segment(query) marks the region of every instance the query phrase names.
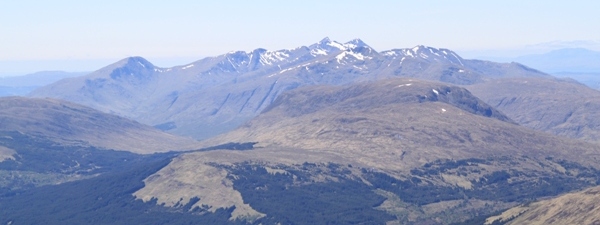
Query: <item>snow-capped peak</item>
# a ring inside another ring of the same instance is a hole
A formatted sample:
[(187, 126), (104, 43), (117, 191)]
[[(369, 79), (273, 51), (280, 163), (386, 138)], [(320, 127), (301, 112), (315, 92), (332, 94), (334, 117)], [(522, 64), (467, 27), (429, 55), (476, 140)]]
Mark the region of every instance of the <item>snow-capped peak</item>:
[(337, 52), (346, 50), (347, 48), (342, 44), (338, 42), (331, 40), (327, 37), (314, 44), (309, 46), (310, 51), (313, 56), (323, 55), (327, 55), (333, 52)]
[(359, 47), (367, 47), (371, 48), (367, 44), (360, 39), (357, 38), (345, 43), (344, 45), (347, 49), (351, 49)]
[(412, 48), (402, 49), (396, 49), (382, 52), (383, 55), (394, 57), (401, 55), (404, 57), (417, 58), (424, 59), (430, 61), (447, 61), (451, 63), (459, 65), (463, 65), (463, 59), (456, 54), (452, 51), (447, 49), (441, 49), (420, 45), (418, 45)]
[(278, 62), (284, 61), (288, 59), (290, 55), (288, 50), (272, 51), (267, 51), (263, 49), (260, 49), (259, 54), (256, 56), (258, 57), (261, 64), (266, 65), (271, 65)]

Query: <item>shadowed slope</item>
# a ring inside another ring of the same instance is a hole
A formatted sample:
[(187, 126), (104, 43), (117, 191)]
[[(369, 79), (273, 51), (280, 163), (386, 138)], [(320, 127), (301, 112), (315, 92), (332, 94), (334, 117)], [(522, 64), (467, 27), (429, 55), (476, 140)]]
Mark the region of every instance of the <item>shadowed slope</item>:
[(600, 138), (600, 92), (573, 81), (553, 79), (525, 78), (511, 78), (509, 79), (500, 79), (466, 87), (477, 96), (504, 113), (518, 123), (526, 127), (562, 136), (584, 140), (597, 143)]

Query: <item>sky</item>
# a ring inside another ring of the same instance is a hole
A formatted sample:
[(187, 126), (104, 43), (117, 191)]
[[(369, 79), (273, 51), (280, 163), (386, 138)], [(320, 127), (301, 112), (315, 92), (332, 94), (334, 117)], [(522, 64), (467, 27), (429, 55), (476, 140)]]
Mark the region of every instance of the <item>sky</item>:
[(552, 46), (583, 47), (600, 51), (600, 1), (592, 0), (554, 1), (518, 0), (486, 1), (434, 1), (430, 0), (414, 1), (361, 1), (345, 0), (315, 1), (311, 0), (295, 1), (254, 1), (138, 0), (119, 1), (115, 0), (64, 0), (42, 1), (22, 0), (16, 1), (0, 0), (0, 75), (27, 73), (44, 70), (92, 71), (128, 56), (141, 56), (162, 67), (185, 64), (205, 57), (218, 55), (237, 50), (250, 51), (257, 48), (265, 48), (269, 50), (289, 49), (314, 43), (326, 37), (342, 42), (360, 38), (378, 51), (423, 45), (454, 50), (463, 56), (495, 55), (551, 50)]

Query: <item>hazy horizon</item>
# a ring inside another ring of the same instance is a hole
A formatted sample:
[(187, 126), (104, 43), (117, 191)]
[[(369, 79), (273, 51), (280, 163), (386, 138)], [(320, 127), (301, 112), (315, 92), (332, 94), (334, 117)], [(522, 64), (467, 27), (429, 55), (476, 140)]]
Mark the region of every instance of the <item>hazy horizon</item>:
[(0, 38), (0, 75), (19, 75), (44, 70), (92, 71), (123, 58), (131, 56), (142, 56), (158, 66), (167, 67), (189, 63), (202, 58), (239, 50), (248, 51), (258, 48), (272, 50), (287, 49), (314, 43), (327, 36), (342, 43), (358, 37), (379, 51), (397, 48), (409, 48), (419, 45), (451, 49), (466, 58), (481, 57), (505, 57), (546, 52), (563, 47), (582, 47), (600, 52), (600, 24), (591, 22), (600, 20), (600, 1), (581, 1), (576, 4), (558, 1), (531, 2), (513, 1), (484, 2), (476, 1), (458, 1), (448, 2), (426, 1), (413, 2), (379, 1), (366, 3), (358, 1), (303, 1), (299, 2), (235, 1), (212, 3), (189, 1), (136, 1), (118, 2), (113, 0), (98, 2), (74, 2), (62, 0), (49, 2), (27, 1), (6, 2), (0, 10), (0, 30), (3, 34)]

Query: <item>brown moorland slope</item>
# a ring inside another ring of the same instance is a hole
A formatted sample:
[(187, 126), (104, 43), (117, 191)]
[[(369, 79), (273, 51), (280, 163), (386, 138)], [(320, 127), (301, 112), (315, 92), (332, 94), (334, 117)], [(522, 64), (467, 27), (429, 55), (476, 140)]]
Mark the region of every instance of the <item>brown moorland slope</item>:
[[(202, 144), (212, 145), (230, 142), (258, 142), (258, 148), (250, 151), (218, 151), (189, 153), (178, 156), (167, 166), (145, 180), (145, 187), (134, 194), (145, 201), (156, 199), (158, 204), (173, 206), (185, 204), (195, 197), (200, 199), (193, 206), (208, 206), (209, 211), (236, 206), (231, 218), (251, 220), (269, 215), (267, 211), (257, 210), (235, 186), (236, 180), (242, 178), (236, 172), (248, 165), (265, 169), (274, 179), (278, 176), (293, 176), (300, 170), (310, 174), (309, 181), (288, 184), (294, 186), (350, 180), (354, 182), (363, 182), (375, 188), (373, 174), (385, 174), (400, 180), (395, 183), (408, 185), (400, 189), (373, 190), (387, 199), (381, 206), (382, 210), (396, 215), (398, 223), (427, 222), (431, 224), (446, 224), (470, 219), (473, 213), (484, 215), (510, 207), (531, 196), (544, 197), (583, 187), (589, 187), (594, 180), (594, 168), (599, 168), (600, 147), (587, 142), (560, 137), (517, 125), (500, 112), (472, 95), (466, 89), (442, 83), (409, 79), (392, 79), (340, 87), (328, 86), (303, 87), (283, 94), (257, 117), (236, 130), (206, 141)], [(348, 170), (341, 174), (329, 168), (330, 163)], [(268, 193), (270, 185), (258, 183), (256, 187)], [(314, 171), (304, 170), (313, 163), (317, 165)], [(430, 201), (418, 202), (431, 197)]]
[(165, 133), (159, 130), (140, 123), (76, 104), (60, 100), (50, 99), (37, 99), (21, 97), (5, 97), (0, 99), (0, 131), (15, 131), (30, 135), (44, 137), (65, 145), (84, 145), (108, 149), (129, 151), (144, 154), (177, 150), (186, 150), (193, 149), (197, 146), (197, 142), (189, 138), (180, 137)]
[(567, 224), (600, 224), (600, 187), (594, 187), (579, 192), (571, 193), (554, 198), (518, 206), (510, 209), (497, 216), (491, 217), (486, 220), (486, 224), (491, 224), (496, 221), (506, 222), (507, 225), (525, 224), (534, 225)]

